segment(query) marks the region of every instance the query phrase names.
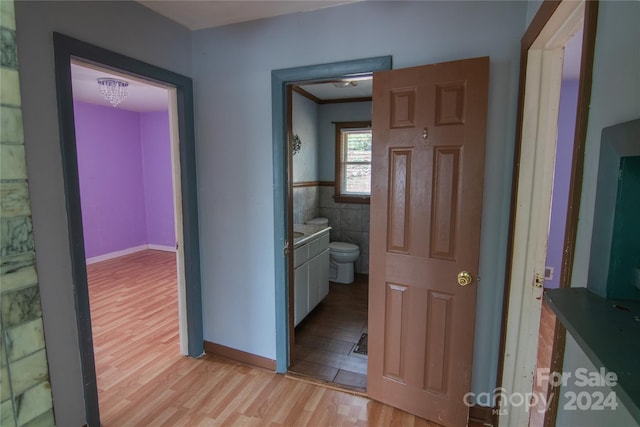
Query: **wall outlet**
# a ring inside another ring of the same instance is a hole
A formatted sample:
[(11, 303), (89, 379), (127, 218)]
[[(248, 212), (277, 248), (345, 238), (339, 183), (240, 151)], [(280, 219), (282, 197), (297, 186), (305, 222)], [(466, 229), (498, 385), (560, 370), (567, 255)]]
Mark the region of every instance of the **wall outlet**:
[(548, 266), (545, 267), (544, 277), (546, 281), (554, 280), (553, 279), (554, 271), (554, 267)]

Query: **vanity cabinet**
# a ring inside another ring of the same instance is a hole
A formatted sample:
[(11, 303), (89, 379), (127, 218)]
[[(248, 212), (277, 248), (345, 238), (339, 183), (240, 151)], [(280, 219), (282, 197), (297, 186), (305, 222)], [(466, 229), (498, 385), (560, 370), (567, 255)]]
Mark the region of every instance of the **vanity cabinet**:
[(294, 325), (298, 325), (328, 294), (329, 288), (329, 233), (327, 229), (327, 232), (314, 237), (294, 249)]

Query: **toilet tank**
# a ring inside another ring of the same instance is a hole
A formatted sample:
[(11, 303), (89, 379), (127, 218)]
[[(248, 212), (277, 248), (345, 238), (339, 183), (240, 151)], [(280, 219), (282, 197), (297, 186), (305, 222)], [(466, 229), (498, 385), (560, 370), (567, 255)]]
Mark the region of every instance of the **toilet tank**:
[(318, 218), (314, 218), (307, 221), (306, 222), (307, 225), (322, 226), (328, 226), (329, 223), (328, 218), (322, 217), (316, 217)]

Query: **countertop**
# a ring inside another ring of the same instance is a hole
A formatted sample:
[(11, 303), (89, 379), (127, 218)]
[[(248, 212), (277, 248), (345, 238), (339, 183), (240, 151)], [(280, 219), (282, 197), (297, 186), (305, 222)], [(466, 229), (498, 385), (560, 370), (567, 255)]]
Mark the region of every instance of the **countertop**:
[[(294, 237), (293, 241), (294, 245), (294, 248), (301, 246), (319, 236), (325, 232), (330, 232), (328, 231), (332, 228), (328, 226), (319, 226), (303, 224), (294, 224)], [(295, 233), (301, 233), (304, 235), (299, 237), (295, 237)]]
[(640, 302), (636, 301), (605, 299), (591, 292), (586, 288), (564, 288), (545, 291), (545, 297), (550, 306), (564, 326), (596, 367), (603, 367), (617, 375), (617, 383), (613, 388), (620, 400), (636, 421), (640, 422), (640, 364), (637, 359), (640, 352)]

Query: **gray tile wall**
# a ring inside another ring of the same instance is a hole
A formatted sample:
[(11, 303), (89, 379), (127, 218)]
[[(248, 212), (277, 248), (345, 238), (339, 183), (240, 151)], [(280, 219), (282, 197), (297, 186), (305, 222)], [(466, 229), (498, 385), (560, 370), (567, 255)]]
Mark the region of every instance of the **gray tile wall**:
[(369, 268), (369, 214), (370, 210), (368, 204), (335, 203), (334, 198), (334, 187), (324, 186), (320, 188), (320, 216), (325, 217), (329, 219), (329, 224), (332, 228), (331, 233), (331, 241), (341, 241), (355, 244), (360, 247), (360, 256), (355, 266), (356, 273), (368, 274)]
[(55, 426), (46, 354), (38, 282), (35, 266), (35, 257), (23, 140), (22, 117), (15, 38), (15, 19), (13, 1), (1, 0), (0, 6), (0, 258), (0, 426)]
[(334, 186), (312, 186), (310, 187), (293, 187), (294, 224), (302, 224), (310, 219), (318, 217), (328, 217), (331, 228), (331, 241), (341, 241), (356, 244), (360, 249), (360, 256), (355, 265), (356, 273), (368, 274), (369, 266), (369, 204), (334, 203)]
[(320, 208), (320, 187), (316, 186), (307, 186), (303, 187), (294, 187), (293, 190), (294, 224), (303, 224), (308, 220), (319, 216)]

